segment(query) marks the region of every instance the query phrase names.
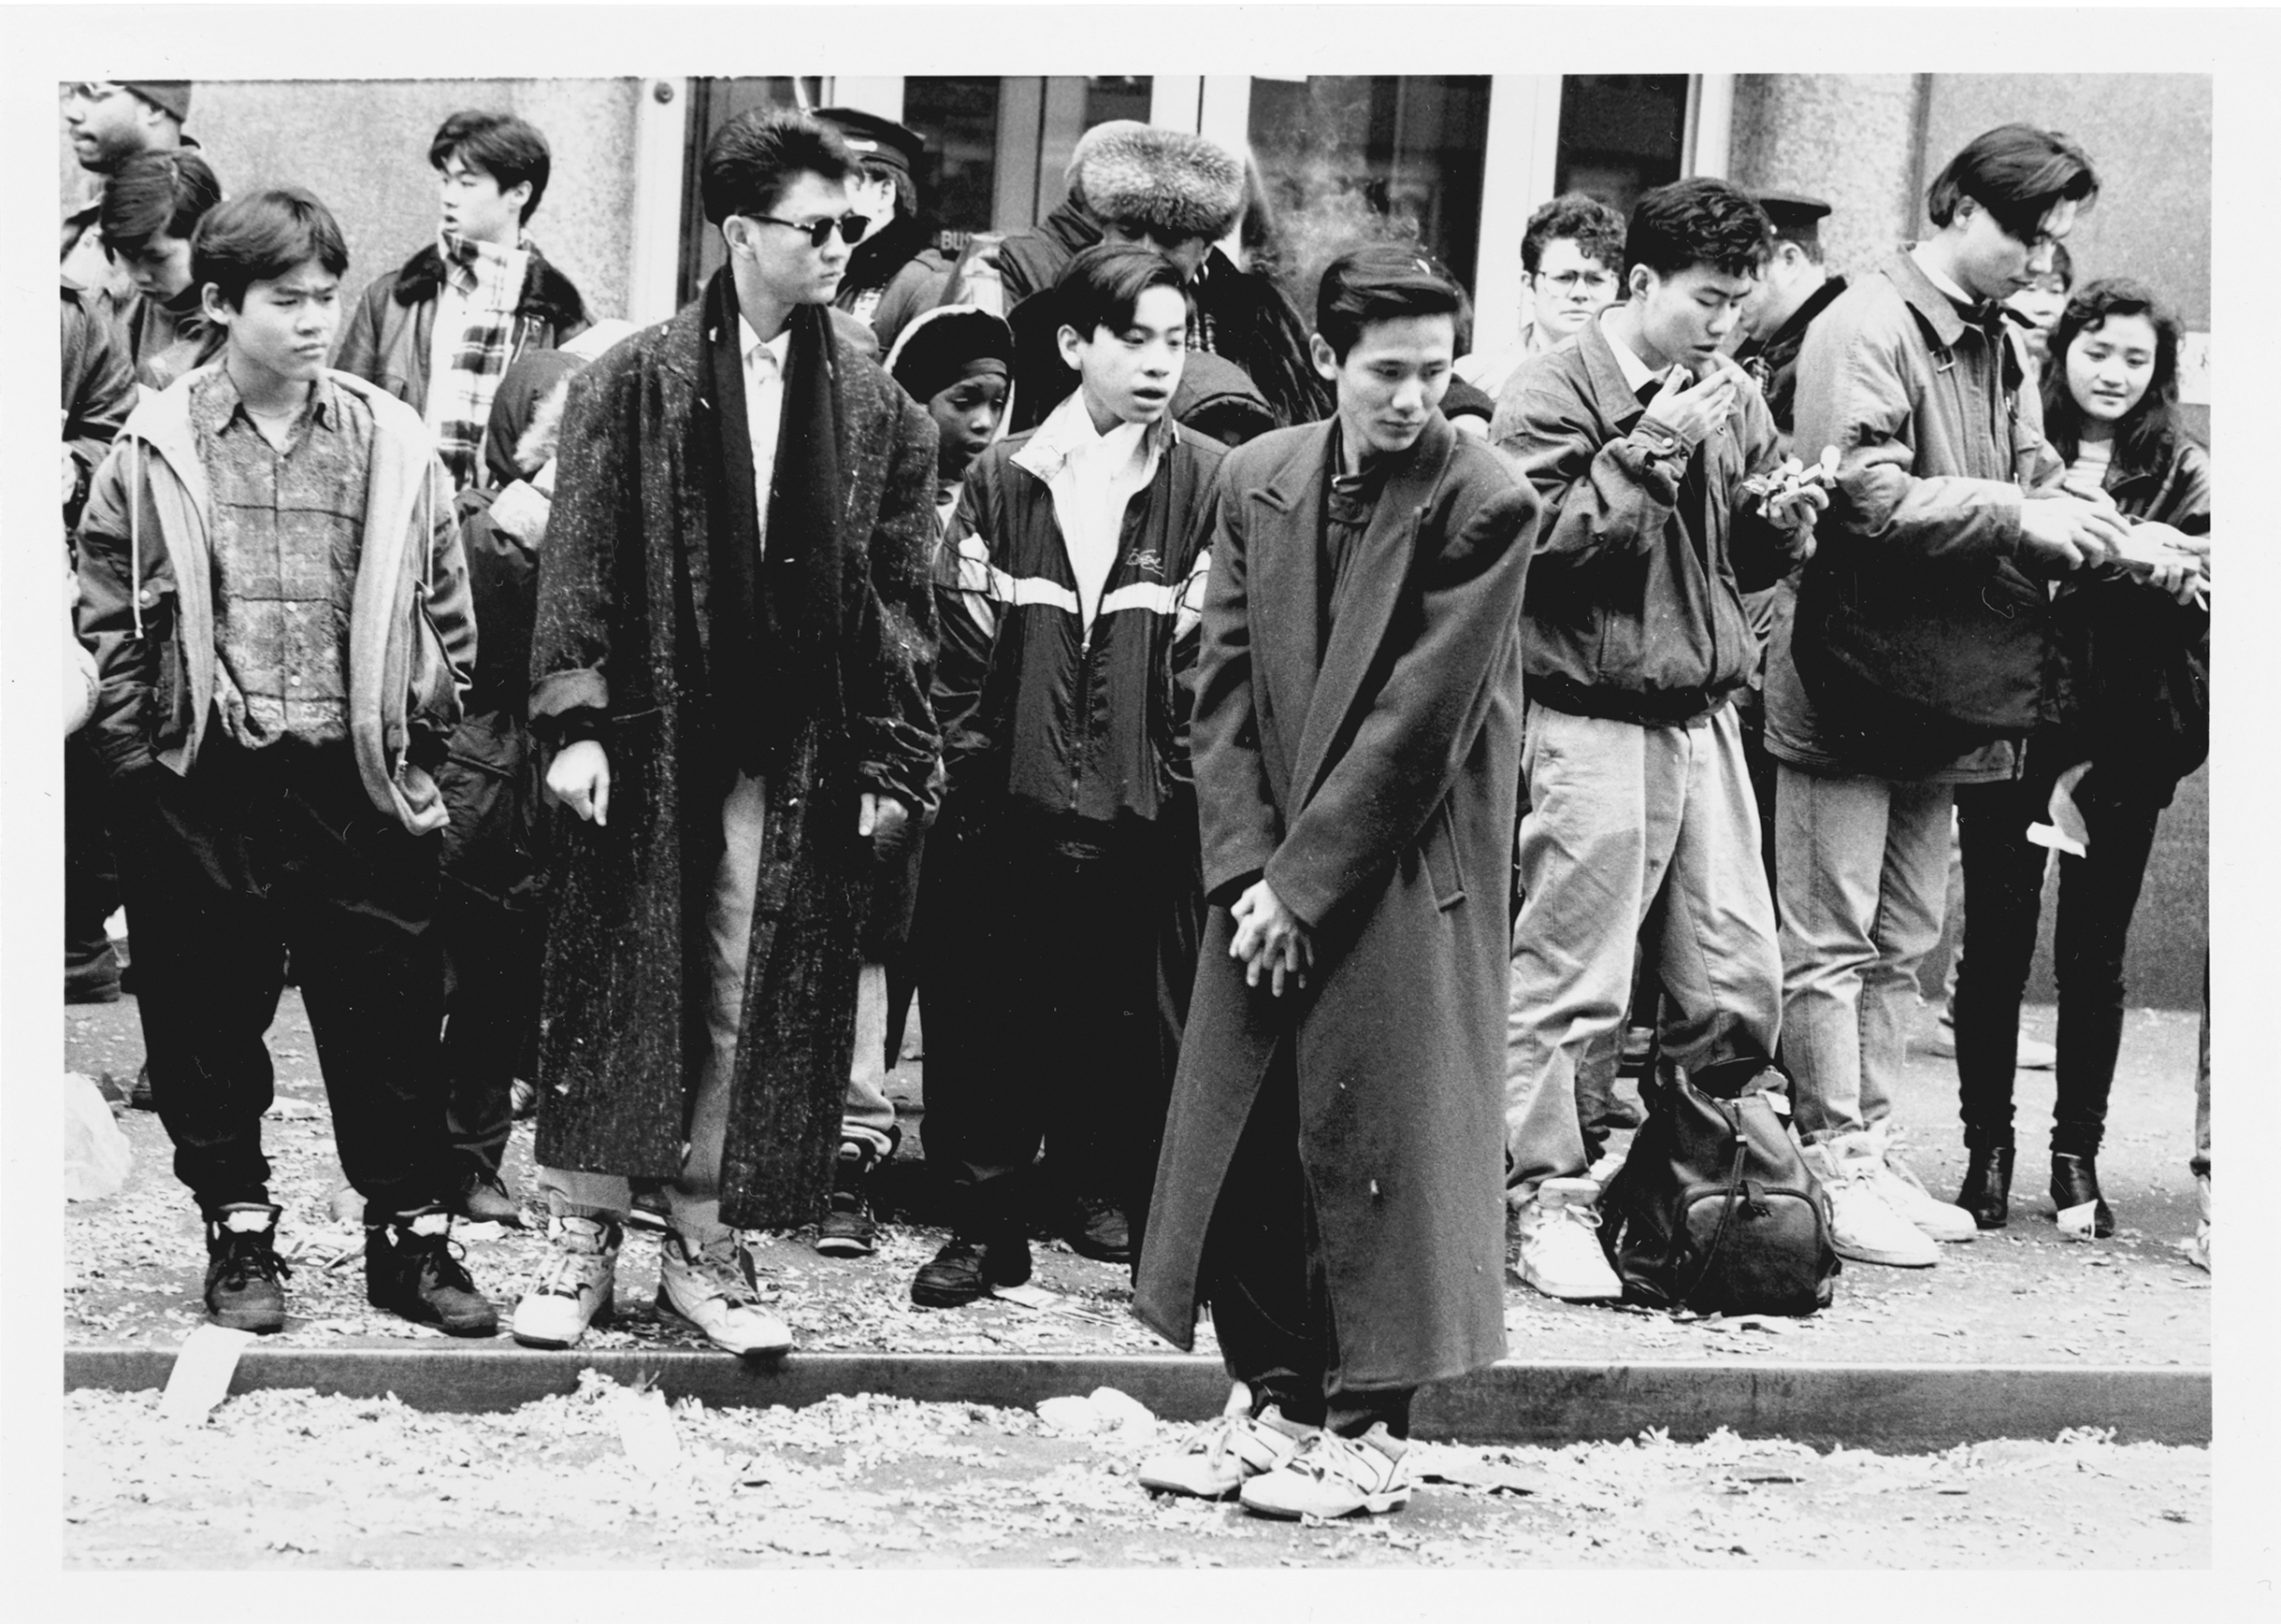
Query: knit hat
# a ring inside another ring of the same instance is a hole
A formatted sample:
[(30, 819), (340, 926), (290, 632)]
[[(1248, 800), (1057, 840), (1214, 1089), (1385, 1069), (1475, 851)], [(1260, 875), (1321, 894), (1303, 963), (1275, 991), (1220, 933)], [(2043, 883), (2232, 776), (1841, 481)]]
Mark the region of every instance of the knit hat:
[(193, 81), (116, 81), (146, 102), (170, 114), (178, 122), (186, 122), (189, 116), (193, 86)]
[(1201, 136), (1121, 120), (1090, 131), (1073, 154), (1069, 176), (1081, 191), (1087, 207), (1098, 221), (1144, 226), (1168, 237), (1218, 239), (1231, 230), (1242, 208), (1245, 179), (1243, 164), (1217, 143)]
[(1002, 318), (974, 306), (952, 306), (925, 310), (900, 334), (887, 362), (887, 370), (916, 400), (923, 404), (946, 388), (972, 375), (982, 374), (1010, 378), (1015, 348), (1012, 331)]

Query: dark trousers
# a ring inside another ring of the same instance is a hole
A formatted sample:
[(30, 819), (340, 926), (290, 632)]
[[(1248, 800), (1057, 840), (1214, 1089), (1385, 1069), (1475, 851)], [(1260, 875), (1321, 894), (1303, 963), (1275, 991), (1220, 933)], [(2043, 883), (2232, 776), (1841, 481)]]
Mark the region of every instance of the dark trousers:
[(109, 796), (108, 773), (85, 735), (74, 735), (65, 742), (65, 969), (91, 965), (109, 949), (105, 921), (121, 903), (121, 885), (106, 813)]
[(513, 1123), (512, 1085), (515, 1076), (534, 1076), (545, 914), (539, 906), (511, 907), (467, 887), (447, 884), (438, 916), (445, 965), (446, 1017), (441, 1056), (449, 1080), (447, 1116), (456, 1179), (463, 1185), (476, 1178), (498, 1175)]
[[(2034, 951), (2047, 850), (2026, 838), (2028, 824), (2044, 821), (2053, 782), (2070, 761), (2039, 740), (2030, 740), (2024, 777), (2012, 783), (1959, 786), (1956, 791), (1965, 881), (1965, 924), (1954, 1013), (1961, 1111), (1968, 1148), (2012, 1145), (2014, 1056), (2020, 1007)], [(2140, 787), (2104, 784), (2095, 766), (2073, 795), (2088, 827), (2087, 857), (2061, 856), (2054, 963), (2058, 994), (2056, 1118), (2051, 1142), (2052, 1153), (2093, 1157), (2100, 1149), (2123, 1025), (2123, 956), (2161, 806)]]
[(449, 1186), (445, 1072), (440, 1049), (443, 972), (432, 920), (439, 890), (437, 838), (413, 836), (367, 797), (347, 747), (302, 750), (288, 742), (256, 754), (238, 749), (214, 731), (187, 778), (152, 766), (117, 786), (113, 806), (124, 892), (133, 913), (138, 1000), (154, 1103), (175, 1146), (175, 1172), (209, 1213), (225, 1203), (267, 1200), (268, 1164), (261, 1146), (261, 1115), (273, 1100), (273, 1067), (263, 1038), (276, 1013), (288, 950), (310, 1014), (343, 1171), (375, 1215), (411, 1211), (443, 1198)]
[(1222, 1183), (1206, 1234), (1200, 1270), (1199, 1295), (1209, 1305), (1225, 1368), (1252, 1391), (1254, 1413), (1273, 1402), (1287, 1418), (1356, 1437), (1382, 1419), (1394, 1437), (1407, 1437), (1412, 1387), (1350, 1390), (1338, 1379), (1338, 1348), (1314, 1204), (1300, 1156), (1295, 1064), (1287, 1042), (1271, 1063)]
[(968, 1233), (1020, 1224), (1023, 1177), (1043, 1145), (1067, 1194), (1103, 1195), (1127, 1207), (1146, 1197), (1168, 1097), (1159, 1063), (1157, 961), (1162, 865), (1154, 834), (1120, 828), (1111, 840), (1101, 830), (1015, 814), (977, 826), (953, 808), (930, 836), (919, 921), (928, 1049), (922, 1133), (928, 1163), (950, 1186), (956, 1223)]

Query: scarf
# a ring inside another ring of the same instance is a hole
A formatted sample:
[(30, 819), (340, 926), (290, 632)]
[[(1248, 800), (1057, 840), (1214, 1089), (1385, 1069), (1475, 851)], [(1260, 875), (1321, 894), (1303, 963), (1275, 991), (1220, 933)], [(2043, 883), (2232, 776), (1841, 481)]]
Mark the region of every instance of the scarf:
[(714, 455), (705, 470), (711, 571), (708, 608), (713, 730), (728, 759), (750, 774), (777, 766), (807, 723), (837, 724), (843, 712), (837, 635), (841, 602), (840, 457), (842, 411), (829, 309), (802, 305), (792, 313), (775, 462), (768, 501), (764, 562), (744, 398), (738, 308), (732, 276), (724, 266), (706, 289), (700, 328), (705, 347), (706, 382), (715, 404)]
[(480, 458), (484, 427), (499, 380), (513, 356), (518, 306), (530, 258), (527, 247), (509, 248), (466, 239), (447, 232), (439, 236), (444, 282), (466, 300), (466, 322), (454, 342), (449, 371), (428, 381), (427, 418), (436, 434), (439, 453), (458, 491), (476, 482), (482, 471)]

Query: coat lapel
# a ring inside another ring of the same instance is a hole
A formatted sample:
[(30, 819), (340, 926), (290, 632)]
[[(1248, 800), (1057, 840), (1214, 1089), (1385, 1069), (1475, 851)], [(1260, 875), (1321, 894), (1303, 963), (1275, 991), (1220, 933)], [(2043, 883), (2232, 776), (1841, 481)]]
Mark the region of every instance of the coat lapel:
[(1273, 478), (1249, 495), (1252, 533), (1249, 549), (1251, 634), (1259, 653), (1263, 720), (1282, 759), (1275, 765), (1287, 783), (1299, 730), (1309, 713), (1319, 668), (1316, 603), (1320, 546), (1320, 503), (1334, 424), (1317, 424)]
[[(1428, 424), (1407, 464), (1389, 478), (1350, 568), (1360, 573), (1351, 589), (1342, 595), (1344, 607), (1322, 655), (1296, 752), (1292, 776), (1293, 813), (1310, 799), (1320, 779), (1332, 764), (1331, 753), (1379, 652), (1413, 561), (1418, 527), (1450, 463), (1456, 433), (1438, 413)], [(1310, 631), (1314, 624), (1313, 579), (1310, 569), (1308, 596), (1301, 601)], [(1320, 549), (1310, 543), (1309, 558)]]

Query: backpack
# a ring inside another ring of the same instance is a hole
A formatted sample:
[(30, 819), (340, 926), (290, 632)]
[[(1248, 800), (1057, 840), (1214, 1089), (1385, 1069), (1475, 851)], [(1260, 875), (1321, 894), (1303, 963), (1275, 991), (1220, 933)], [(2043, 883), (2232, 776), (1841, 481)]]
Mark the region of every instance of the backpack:
[(1831, 1243), (1827, 1199), (1765, 1086), (1782, 1075), (1754, 1060), (1708, 1068), (1693, 1080), (1675, 1067), (1663, 1067), (1663, 1080), (1646, 1089), (1650, 1110), (1620, 1171), (1610, 1181), (1601, 1200), (1603, 1246), (1630, 1302), (1704, 1313), (1806, 1315), (1829, 1304), (1841, 1264)]

